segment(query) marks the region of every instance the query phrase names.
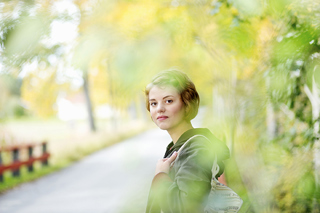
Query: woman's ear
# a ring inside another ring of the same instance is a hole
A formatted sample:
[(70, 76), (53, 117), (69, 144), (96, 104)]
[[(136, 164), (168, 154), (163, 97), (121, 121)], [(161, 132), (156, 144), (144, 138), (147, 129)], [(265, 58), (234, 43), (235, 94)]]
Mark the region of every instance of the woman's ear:
[(188, 117), (190, 110), (190, 106), (189, 105), (185, 105), (185, 117)]

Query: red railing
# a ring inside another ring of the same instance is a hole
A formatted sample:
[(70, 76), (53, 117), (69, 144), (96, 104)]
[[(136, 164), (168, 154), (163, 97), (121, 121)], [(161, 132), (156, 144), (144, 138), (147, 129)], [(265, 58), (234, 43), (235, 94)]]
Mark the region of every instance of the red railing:
[[(8, 146), (0, 148), (0, 182), (4, 181), (3, 175), (4, 171), (9, 170), (13, 171), (12, 172), (12, 176), (16, 177), (20, 176), (20, 170), (21, 166), (27, 166), (28, 170), (28, 172), (32, 172), (35, 170), (34, 169), (33, 165), (35, 161), (40, 161), (42, 164), (42, 166), (47, 166), (50, 155), (47, 150), (47, 142), (44, 142), (40, 144), (25, 144)], [(3, 165), (2, 154), (5, 152), (11, 152), (12, 154), (12, 161), (11, 163), (7, 165)], [(24, 148), (28, 150), (28, 159), (23, 161), (20, 160), (19, 156), (21, 152)], [(42, 155), (37, 157), (33, 157), (33, 153), (36, 146), (41, 146), (42, 150)]]

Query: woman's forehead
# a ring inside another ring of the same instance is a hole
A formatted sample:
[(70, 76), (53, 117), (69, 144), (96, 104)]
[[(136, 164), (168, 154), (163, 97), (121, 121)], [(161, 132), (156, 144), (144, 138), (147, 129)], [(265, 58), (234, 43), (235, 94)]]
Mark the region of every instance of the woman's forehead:
[(177, 90), (177, 89), (172, 86), (162, 86), (160, 87), (155, 85), (155, 86), (152, 87), (149, 92), (149, 100), (153, 99), (162, 98), (168, 96), (175, 96), (179, 97), (180, 95)]

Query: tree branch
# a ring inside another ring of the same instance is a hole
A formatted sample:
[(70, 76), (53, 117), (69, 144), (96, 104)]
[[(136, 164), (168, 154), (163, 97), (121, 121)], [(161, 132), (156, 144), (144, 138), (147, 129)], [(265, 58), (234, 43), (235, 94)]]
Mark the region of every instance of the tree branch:
[(318, 104), (316, 104), (316, 100), (309, 88), (305, 83), (304, 86), (304, 90), (310, 101), (312, 105), (312, 107), (314, 107)]

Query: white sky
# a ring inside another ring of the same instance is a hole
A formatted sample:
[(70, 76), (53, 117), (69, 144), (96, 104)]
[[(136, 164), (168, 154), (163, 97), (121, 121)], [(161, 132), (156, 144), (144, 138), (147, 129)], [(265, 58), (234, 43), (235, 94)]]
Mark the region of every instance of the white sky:
[(51, 34), (50, 36), (53, 43), (71, 43), (77, 38), (78, 34), (77, 30), (77, 26), (75, 23), (68, 21), (70, 22), (65, 22), (58, 20), (59, 21), (56, 20), (52, 22), (51, 27)]
[(69, 16), (73, 17), (73, 20), (71, 21), (58, 20), (54, 20), (51, 25), (51, 38), (53, 43), (66, 43), (74, 41), (74, 39), (78, 36), (77, 27), (79, 20), (79, 12), (78, 8), (74, 5), (72, 0), (63, 0), (59, 1), (55, 1), (55, 2), (52, 8), (52, 13), (57, 14), (67, 13)]

